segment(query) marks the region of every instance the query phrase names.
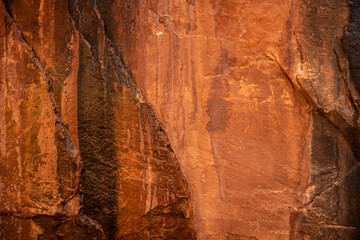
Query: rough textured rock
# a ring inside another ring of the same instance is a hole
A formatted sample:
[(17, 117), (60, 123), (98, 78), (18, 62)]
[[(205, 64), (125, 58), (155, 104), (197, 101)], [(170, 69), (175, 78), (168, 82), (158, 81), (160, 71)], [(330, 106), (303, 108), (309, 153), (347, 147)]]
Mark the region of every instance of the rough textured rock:
[(360, 173), (359, 68), (360, 1), (334, 0), (271, 0), (259, 1), (237, 0), (106, 0), (101, 1), (91, 0), (3, 0), (0, 4), (0, 97), (5, 100), (0, 102), (0, 239), (330, 239), (360, 239)]
[[(350, 78), (346, 52), (345, 34), (349, 15), (348, 1), (204, 1), (141, 1), (137, 4), (127, 1), (107, 9), (108, 22), (117, 22), (118, 16), (115, 12), (123, 12), (120, 16), (125, 24), (112, 26), (108, 31), (114, 36), (121, 36), (117, 43), (127, 63), (158, 117), (164, 124), (190, 184), (193, 195), (198, 236), (202, 239), (228, 239), (255, 238), (261, 239), (316, 238), (339, 238), (338, 230), (344, 239), (357, 237), (359, 225), (357, 203), (359, 192), (358, 157), (356, 153), (358, 146), (358, 94), (354, 86), (356, 77)], [(350, 55), (353, 48), (354, 40), (349, 40)], [(325, 128), (329, 136), (324, 135)], [(335, 204), (328, 206), (329, 201)]]
[[(198, 1), (194, 2), (142, 1), (135, 7), (130, 0), (118, 6), (105, 8), (114, 11), (104, 15), (109, 16), (108, 22), (116, 22), (110, 18), (130, 4), (134, 9), (134, 14), (123, 13), (126, 22), (135, 27), (128, 40), (118, 40), (119, 49), (123, 49), (125, 60), (160, 120), (164, 125), (191, 187), (199, 239), (231, 239), (256, 237), (260, 239), (289, 238), (289, 220), (291, 213), (299, 207), (302, 201), (302, 194), (305, 190), (310, 157), (309, 149), (310, 137), (309, 133), (310, 115), (305, 99), (293, 90), (291, 85), (284, 76), (276, 61), (270, 60), (267, 55), (278, 54), (286, 56), (288, 47), (288, 30), (289, 6), (282, 1), (255, 2), (243, 1)], [(125, 25), (116, 26), (109, 30), (113, 35), (124, 36), (131, 26)], [(275, 5), (279, 5), (274, 11), (270, 10)]]
[(3, 239), (122, 239), (193, 239), (195, 235), (193, 225), (193, 214), (187, 186), (167, 137), (151, 109), (144, 101), (128, 70), (107, 37), (102, 19), (95, 5), (87, 1), (33, 1), (15, 1), (1, 4), (2, 10), (2, 79), (1, 90), (5, 101), (1, 108), (2, 124), (1, 195), (1, 235)]

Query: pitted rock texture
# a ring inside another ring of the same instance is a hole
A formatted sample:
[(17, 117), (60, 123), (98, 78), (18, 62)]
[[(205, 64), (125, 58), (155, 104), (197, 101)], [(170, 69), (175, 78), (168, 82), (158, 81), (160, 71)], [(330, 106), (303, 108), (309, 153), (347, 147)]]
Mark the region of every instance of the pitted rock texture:
[(360, 200), (359, 42), (360, 2), (343, 0), (271, 0), (259, 1), (237, 0), (16, 0), (1, 0), (0, 5), (0, 97), (5, 100), (0, 101), (0, 239), (227, 239), (360, 239)]

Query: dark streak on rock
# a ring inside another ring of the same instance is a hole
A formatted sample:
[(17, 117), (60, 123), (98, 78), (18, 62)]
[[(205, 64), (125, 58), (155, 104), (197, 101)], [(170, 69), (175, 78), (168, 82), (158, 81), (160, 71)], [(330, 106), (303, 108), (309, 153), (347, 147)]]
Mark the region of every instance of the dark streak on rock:
[[(56, 123), (55, 123), (59, 128), (66, 145), (68, 152), (77, 166), (76, 175), (76, 184), (77, 188), (75, 192), (67, 199), (62, 202), (63, 206), (64, 206), (78, 194), (81, 168), (81, 158), (78, 150), (73, 142), (69, 133), (68, 126), (64, 123), (62, 118), (56, 106), (54, 97), (53, 86), (53, 79), (49, 75), (45, 68), (42, 64), (39, 58), (36, 54), (34, 50), (25, 39), (20, 28), (18, 26), (14, 20), (8, 8), (7, 4), (3, 0), (2, 2), (4, 6), (5, 11), (5, 15), (9, 22), (13, 25), (16, 35), (23, 46), (27, 51), (34, 63), (38, 68), (46, 81), (48, 87), (48, 91), (47, 91), (50, 102), (51, 107), (52, 107)], [(77, 215), (74, 213), (70, 215)], [(61, 176), (58, 177), (61, 179)]]

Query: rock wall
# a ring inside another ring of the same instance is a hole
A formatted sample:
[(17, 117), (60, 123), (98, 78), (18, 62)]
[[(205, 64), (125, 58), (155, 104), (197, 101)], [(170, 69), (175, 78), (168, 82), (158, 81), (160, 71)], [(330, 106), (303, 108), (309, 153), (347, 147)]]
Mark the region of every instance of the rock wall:
[(236, 0), (104, 0), (3, 0), (0, 4), (0, 96), (4, 99), (0, 104), (0, 239), (289, 239), (360, 239), (360, 189), (359, 66), (359, 2), (343, 0), (272, 0), (258, 1)]
[(192, 206), (187, 185), (168, 139), (152, 110), (143, 98), (131, 75), (107, 36), (102, 18), (94, 4), (89, 2), (43, 1), (2, 2), (1, 43), (2, 76), (1, 93), (5, 100), (1, 108), (2, 123), (1, 186), (1, 239), (141, 239), (168, 238), (191, 239), (195, 238)]
[[(136, 6), (130, 1), (107, 8), (114, 11), (104, 14), (110, 23), (117, 21), (110, 18), (123, 9), (131, 9), (132, 15), (125, 11), (121, 16), (128, 24), (114, 26), (108, 29), (111, 35), (129, 37), (118, 41), (118, 48), (122, 49), (124, 58), (154, 110), (168, 133), (191, 188), (199, 239), (268, 239), (289, 238), (289, 220), (292, 213), (300, 207), (307, 186), (310, 158), (310, 133), (311, 115), (306, 100), (292, 86), (285, 77), (279, 62), (283, 58), (288, 60), (290, 51), (288, 18), (290, 6), (282, 1), (253, 2), (245, 1), (198, 1), (194, 2), (142, 1)], [(131, 34), (126, 32), (133, 28)]]

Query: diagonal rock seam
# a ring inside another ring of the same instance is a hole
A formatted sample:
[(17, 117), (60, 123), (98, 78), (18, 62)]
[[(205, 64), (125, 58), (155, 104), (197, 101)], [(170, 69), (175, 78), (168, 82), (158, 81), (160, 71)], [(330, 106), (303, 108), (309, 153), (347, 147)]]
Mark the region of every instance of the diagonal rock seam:
[(51, 107), (52, 107), (57, 126), (58, 125), (66, 146), (68, 152), (77, 166), (76, 173), (76, 184), (77, 188), (73, 194), (67, 199), (62, 202), (63, 207), (78, 194), (79, 190), (79, 185), (81, 170), (81, 157), (78, 150), (75, 145), (71, 137), (67, 126), (64, 122), (61, 115), (57, 109), (56, 104), (54, 99), (53, 84), (53, 79), (49, 75), (45, 68), (42, 64), (39, 57), (36, 54), (34, 50), (25, 39), (21, 30), (13, 18), (10, 12), (6, 3), (2, 1), (4, 7), (4, 11), (5, 15), (9, 22), (13, 25), (16, 35), (23, 46), (31, 58), (33, 62), (40, 71), (46, 82), (48, 88), (47, 92), (49, 99)]
[[(273, 54), (269, 54), (271, 55), (266, 55), (267, 58), (277, 64), (277, 65), (294, 90), (303, 96), (308, 103), (309, 105), (313, 107), (313, 111), (321, 114), (335, 127), (342, 133), (341, 128), (332, 118), (331, 120), (331, 114), (339, 115), (338, 113), (332, 110), (333, 111), (326, 112), (321, 108), (306, 90), (302, 84), (298, 80), (294, 81), (287, 72), (284, 67), (277, 59)], [(355, 169), (360, 166), (360, 164), (356, 164), (348, 173), (343, 178), (347, 177), (350, 173), (351, 172)], [(341, 179), (338, 183), (337, 185), (339, 185), (343, 179)], [(349, 90), (349, 94), (351, 94), (350, 89), (347, 90)], [(355, 109), (353, 110), (358, 111), (356, 107)]]
[[(97, 1), (95, 0), (93, 5), (93, 9), (97, 16), (105, 36), (105, 41), (109, 44), (108, 46), (112, 55), (111, 56), (110, 62), (115, 64), (115, 68), (110, 69), (115, 73), (118, 80), (125, 85), (125, 86), (129, 91), (136, 102), (144, 106), (148, 109), (151, 116), (154, 120), (159, 125), (161, 130), (167, 135), (164, 130), (161, 123), (157, 119), (155, 113), (150, 105), (146, 100), (141, 90), (136, 83), (130, 71), (124, 63), (115, 48), (111, 40), (108, 36), (105, 23), (97, 6)], [(90, 49), (90, 50), (94, 49), (90, 43), (85, 37), (85, 36), (79, 29), (74, 18), (72, 16), (69, 7), (70, 5), (68, 0), (68, 14), (71, 21), (74, 26), (74, 28), (79, 34), (83, 39), (86, 44)], [(103, 67), (103, 65), (94, 55), (92, 51), (90, 51), (93, 60), (99, 65)], [(75, 8), (78, 9), (78, 1), (75, 1)], [(170, 143), (170, 149), (172, 153), (173, 151)], [(82, 17), (79, 12), (80, 20)]]
[[(282, 65), (274, 54), (266, 54), (265, 56), (271, 61), (275, 63), (279, 68), (286, 79), (292, 87), (294, 91), (302, 95), (309, 105), (313, 113), (317, 113), (321, 115), (334, 127), (341, 133), (346, 140), (347, 137), (344, 130), (346, 127), (344, 123), (348, 125), (352, 128), (357, 128), (360, 123), (356, 121), (354, 125), (349, 123), (335, 110), (331, 110), (327, 112), (321, 107), (305, 88), (300, 81), (296, 77), (296, 81), (292, 78)], [(299, 207), (298, 211), (304, 213), (309, 209), (310, 209), (317, 199), (321, 198), (324, 194), (333, 189), (341, 185), (346, 178), (352, 174), (356, 170), (360, 167), (360, 163), (358, 163), (350, 169), (345, 175), (338, 179), (329, 187), (313, 197), (313, 199)], [(359, 111), (358, 106), (356, 100), (357, 100), (356, 96), (354, 97), (346, 77), (341, 74), (341, 76), (345, 83), (347, 91), (348, 97), (357, 115), (358, 118)], [(338, 72), (344, 73), (344, 71), (341, 67), (338, 53), (334, 50), (338, 67)], [(357, 228), (348, 225), (347, 229), (355, 229)], [(331, 225), (320, 225), (325, 227), (329, 227)], [(345, 226), (340, 227), (344, 228)]]
[[(72, 140), (67, 127), (57, 109), (54, 98), (53, 87), (53, 81), (33, 49), (27, 42), (24, 37), (21, 30), (16, 23), (11, 14), (5, 2), (1, 1), (4, 7), (4, 12), (6, 17), (12, 24), (15, 30), (17, 36), (22, 45), (24, 46), (31, 58), (42, 74), (46, 81), (48, 89), (47, 93), (49, 98), (51, 107), (52, 107), (56, 122), (58, 125), (65, 142), (68, 152), (77, 166), (76, 171), (76, 189), (74, 193), (68, 198), (64, 200), (61, 204), (64, 209), (67, 204), (79, 194), (80, 185), (81, 169), (81, 157), (77, 148)], [(81, 222), (84, 222), (82, 218), (90, 219), (89, 223), (88, 225), (94, 226), (101, 234), (104, 239), (107, 239), (100, 224), (95, 221), (84, 215), (79, 216), (79, 208), (72, 209), (71, 207), (70, 214), (61, 213), (60, 216), (66, 216), (71, 219), (75, 216), (78, 217)], [(12, 212), (4, 212), (4, 215), (11, 216), (23, 219), (31, 219), (40, 216), (46, 216), (44, 215), (23, 215), (22, 213)]]
[(335, 49), (333, 49), (333, 51), (335, 55), (337, 65), (337, 69), (339, 73), (345, 84), (347, 92), (348, 98), (353, 108), (357, 114), (358, 117), (359, 115), (359, 107), (357, 101), (359, 100), (358, 97), (359, 96), (353, 96), (357, 94), (356, 93), (353, 87), (350, 87), (350, 84), (346, 75), (348, 75), (341, 65), (340, 55), (339, 54), (335, 47)]
[[(298, 78), (294, 80), (285, 69), (285, 68), (279, 61), (275, 55), (270, 53), (265, 55), (268, 59), (276, 64), (279, 68), (294, 90), (303, 96), (308, 103), (312, 108), (313, 111), (323, 114), (335, 127), (339, 129), (339, 126), (335, 122), (329, 115), (335, 114), (336, 115), (342, 116), (334, 110), (326, 111), (319, 105), (315, 99), (311, 96)], [(342, 76), (346, 86), (349, 99), (354, 110), (358, 117), (359, 111), (359, 107), (356, 102), (357, 98), (353, 96), (353, 93), (350, 88), (348, 82), (344, 76)], [(338, 53), (334, 50), (337, 59), (338, 71), (343, 72), (339, 62), (339, 57)], [(360, 124), (360, 122), (356, 122), (355, 126)], [(348, 123), (352, 126), (353, 124)]]
[[(270, 53), (271, 54), (265, 54), (266, 57), (277, 65), (286, 79), (290, 84), (294, 91), (298, 93), (303, 96), (306, 101), (309, 105), (313, 113), (317, 113), (321, 115), (333, 126), (338, 129), (340, 133), (346, 137), (344, 133), (344, 122), (348, 125), (353, 128), (359, 127), (360, 123), (360, 119), (354, 123), (350, 123), (345, 120), (341, 115), (341, 114), (334, 110), (327, 111), (322, 108), (310, 94), (303, 85), (298, 79), (294, 80), (285, 69), (285, 68), (279, 61), (275, 55)], [(358, 106), (356, 103), (356, 98), (350, 95), (349, 98), (354, 100), (353, 102), (351, 99), (352, 105), (356, 113), (359, 113)], [(348, 88), (348, 94), (352, 95), (352, 91)], [(346, 83), (347, 88), (349, 83)]]
[[(89, 48), (93, 60), (101, 69), (105, 69), (108, 71), (113, 71), (118, 81), (124, 85), (129, 92), (133, 98), (139, 105), (144, 107), (148, 109), (148, 113), (150, 116), (156, 123), (164, 134), (167, 135), (164, 130), (161, 123), (157, 119), (154, 111), (150, 105), (146, 100), (141, 90), (136, 83), (130, 71), (124, 63), (121, 57), (116, 50), (112, 41), (108, 35), (106, 28), (105, 21), (101, 15), (100, 11), (97, 7), (97, 1), (95, 0), (92, 7), (98, 19), (101, 29), (100, 31), (104, 34), (105, 42), (105, 48), (107, 47), (110, 52), (108, 61), (111, 65), (111, 68), (98, 59), (92, 50), (97, 50), (90, 44), (90, 40), (86, 39), (84, 32), (83, 34), (80, 29), (70, 11), (70, 0), (68, 0), (67, 8), (69, 17), (73, 25), (74, 29), (82, 38), (86, 44)], [(181, 196), (177, 202), (166, 205), (159, 205), (145, 213), (144, 218), (151, 216), (154, 214), (166, 214), (167, 210), (180, 205), (185, 204), (189, 201), (189, 196)], [(183, 181), (182, 181), (187, 189), (187, 182), (184, 177), (182, 173), (181, 174)], [(78, 10), (78, 1), (76, 0), (74, 3), (74, 8)], [(171, 147), (171, 143), (169, 143), (168, 147), (171, 152), (174, 153)], [(81, 15), (79, 10), (78, 12), (80, 19), (84, 19)], [(181, 172), (181, 168), (177, 170)]]
[[(97, 8), (96, 1), (94, 1), (93, 9), (97, 16), (101, 26), (102, 26), (105, 37), (105, 41), (109, 44), (109, 48), (112, 55), (110, 61), (115, 64), (115, 69), (113, 70), (119, 81), (124, 84), (131, 93), (135, 100), (139, 103), (143, 103), (149, 105), (146, 101), (140, 89), (137, 85), (130, 71), (126, 66), (114, 47), (108, 35), (106, 30), (105, 23), (101, 15), (99, 10)], [(90, 50), (94, 49), (90, 42), (86, 39), (84, 34), (80, 31), (76, 24), (76, 22), (72, 16), (70, 12), (69, 5), (70, 0), (68, 0), (68, 14), (71, 21), (75, 29), (80, 35), (90, 49)], [(91, 50), (92, 58), (97, 64), (102, 65), (98, 59), (96, 59)], [(78, 1), (75, 1), (75, 8), (78, 9)], [(82, 17), (80, 13), (79, 13), (80, 20)]]
[(268, 59), (276, 64), (279, 68), (286, 79), (290, 84), (292, 86), (293, 90), (297, 92), (304, 97), (304, 98), (307, 102), (314, 110), (315, 111), (317, 111), (322, 108), (319, 105), (311, 96), (306, 90), (299, 80), (298, 79), (294, 80), (285, 69), (286, 68), (282, 65), (274, 54), (265, 54), (265, 55)]
[[(35, 65), (39, 70), (46, 82), (47, 88), (47, 92), (52, 110), (56, 121), (66, 145), (68, 153), (76, 164), (76, 189), (70, 197), (62, 201), (61, 203), (63, 210), (68, 203), (77, 196), (79, 195), (82, 160), (79, 151), (72, 140), (67, 126), (64, 122), (60, 113), (57, 108), (54, 97), (53, 86), (54, 80), (52, 79), (34, 50), (26, 40), (20, 28), (14, 19), (6, 3), (2, 0), (5, 15), (7, 19), (12, 25), (15, 31), (17, 37)], [(110, 63), (115, 63), (115, 68), (112, 69), (119, 81), (125, 85), (138, 104), (145, 105), (150, 111), (151, 116), (159, 125), (162, 132), (163, 128), (156, 118), (155, 113), (146, 101), (140, 89), (135, 82), (130, 71), (125, 65), (115, 49), (106, 32), (105, 24), (96, 5), (96, 0), (93, 7), (104, 30), (106, 39), (111, 55)], [(101, 232), (101, 234), (106, 240), (106, 237), (102, 228), (96, 221), (85, 215), (79, 213), (79, 209), (77, 208), (68, 213), (62, 212), (58, 216), (73, 218), (74, 216), (83, 223), (83, 218), (86, 218), (89, 223)], [(0, 215), (5, 216), (26, 219), (33, 219), (41, 215), (28, 215), (21, 212), (1, 212)], [(69, 17), (75, 29), (80, 35), (90, 50), (93, 48), (82, 33), (78, 28), (68, 9)], [(94, 56), (91, 50), (92, 58), (98, 65), (103, 65)], [(151, 215), (154, 211), (150, 211), (144, 215), (146, 216)], [(183, 196), (180, 201), (188, 200), (188, 198)], [(159, 209), (169, 207), (167, 206), (158, 206)], [(44, 214), (40, 216), (57, 217)], [(178, 202), (171, 204), (171, 206), (179, 203)]]
[[(124, 84), (131, 93), (135, 100), (139, 103), (146, 106), (149, 110), (150, 115), (156, 122), (160, 127), (161, 131), (167, 135), (163, 128), (161, 123), (157, 119), (154, 111), (150, 104), (146, 100), (141, 90), (135, 81), (130, 70), (127, 67), (117, 52), (111, 40), (108, 35), (106, 28), (105, 22), (100, 12), (97, 7), (97, 0), (94, 0), (93, 8), (96, 13), (101, 24), (102, 25), (106, 40), (108, 42), (111, 52), (116, 64), (116, 70), (113, 70), (116, 75), (120, 81)], [(169, 140), (170, 144), (169, 145), (169, 150), (175, 154), (171, 146), (170, 138)], [(125, 75), (125, 79), (121, 77), (121, 73)]]

